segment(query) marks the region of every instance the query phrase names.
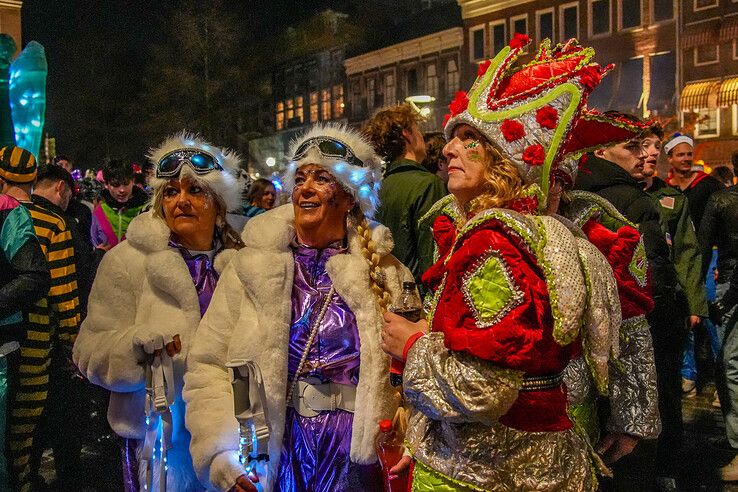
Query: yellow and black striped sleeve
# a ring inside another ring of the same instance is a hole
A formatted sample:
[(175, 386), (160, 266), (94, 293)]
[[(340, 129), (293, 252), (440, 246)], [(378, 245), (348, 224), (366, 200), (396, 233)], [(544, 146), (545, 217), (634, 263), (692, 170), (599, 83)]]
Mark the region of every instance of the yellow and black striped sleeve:
[(57, 321), (59, 339), (72, 343), (78, 332), (80, 321), (80, 311), (75, 256), (72, 235), (63, 218), (56, 214), (38, 206), (33, 206), (31, 212), (35, 229), (46, 255), (49, 270), (51, 278), (51, 286), (48, 296), (48, 300)]

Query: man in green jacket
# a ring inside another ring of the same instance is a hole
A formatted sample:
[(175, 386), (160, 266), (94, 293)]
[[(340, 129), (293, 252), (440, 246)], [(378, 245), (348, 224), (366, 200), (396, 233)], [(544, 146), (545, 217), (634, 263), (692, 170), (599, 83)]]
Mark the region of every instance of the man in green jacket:
[(379, 112), (368, 122), (365, 132), (379, 154), (387, 164), (379, 194), (380, 204), (375, 218), (391, 230), (394, 240), (394, 255), (411, 270), (417, 282), (425, 271), (433, 262), (433, 252), (434, 246), (431, 229), (428, 224), (419, 225), (419, 221), (433, 205), (447, 194), (446, 187), (440, 178), (421, 166), (426, 154), (425, 142), (419, 128), (421, 117), (409, 104), (403, 104)]
[[(657, 123), (651, 129), (652, 133), (643, 140), (650, 143), (643, 171), (644, 188), (658, 205), (660, 214), (660, 224), (667, 241), (681, 291), (682, 296), (686, 301), (689, 314), (688, 327), (693, 330), (708, 313), (708, 309), (704, 279), (701, 272), (701, 254), (686, 195), (655, 176), (655, 168), (661, 149), (661, 141), (663, 132)], [(686, 341), (681, 372), (682, 378), (682, 389), (689, 398), (696, 396), (697, 367), (694, 358), (694, 336), (690, 331)]]

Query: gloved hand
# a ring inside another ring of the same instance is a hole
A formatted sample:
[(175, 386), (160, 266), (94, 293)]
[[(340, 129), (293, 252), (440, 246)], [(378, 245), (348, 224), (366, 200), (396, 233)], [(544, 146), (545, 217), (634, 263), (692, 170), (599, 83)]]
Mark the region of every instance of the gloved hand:
[(167, 354), (172, 357), (181, 351), (182, 346), (179, 334), (171, 335), (153, 331), (147, 326), (146, 332), (142, 333), (136, 334), (133, 339), (134, 350), (138, 352), (141, 360), (145, 359), (147, 355), (159, 355), (162, 350), (166, 350)]

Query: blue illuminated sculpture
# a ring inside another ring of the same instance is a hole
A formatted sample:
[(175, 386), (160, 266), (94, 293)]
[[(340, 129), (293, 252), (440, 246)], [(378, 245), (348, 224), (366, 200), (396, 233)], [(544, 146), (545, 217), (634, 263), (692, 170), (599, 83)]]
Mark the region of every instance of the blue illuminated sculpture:
[(43, 46), (35, 41), (31, 41), (10, 66), (9, 92), (10, 96), (10, 105), (16, 141), (16, 145), (28, 150), (36, 156), (39, 155), (44, 123), (46, 102), (46, 93), (47, 63)]
[(16, 44), (12, 37), (6, 34), (0, 34), (0, 108), (4, 108), (0, 112), (0, 147), (15, 144), (15, 138), (10, 111), (9, 94), (8, 86), (9, 72), (12, 58), (16, 50)]

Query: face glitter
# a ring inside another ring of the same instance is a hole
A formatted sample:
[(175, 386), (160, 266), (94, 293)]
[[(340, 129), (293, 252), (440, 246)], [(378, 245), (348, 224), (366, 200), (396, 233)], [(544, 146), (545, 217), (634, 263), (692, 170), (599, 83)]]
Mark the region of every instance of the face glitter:
[(478, 140), (474, 140), (465, 145), (464, 146), (465, 149), (473, 149), (479, 146), (479, 142)]

